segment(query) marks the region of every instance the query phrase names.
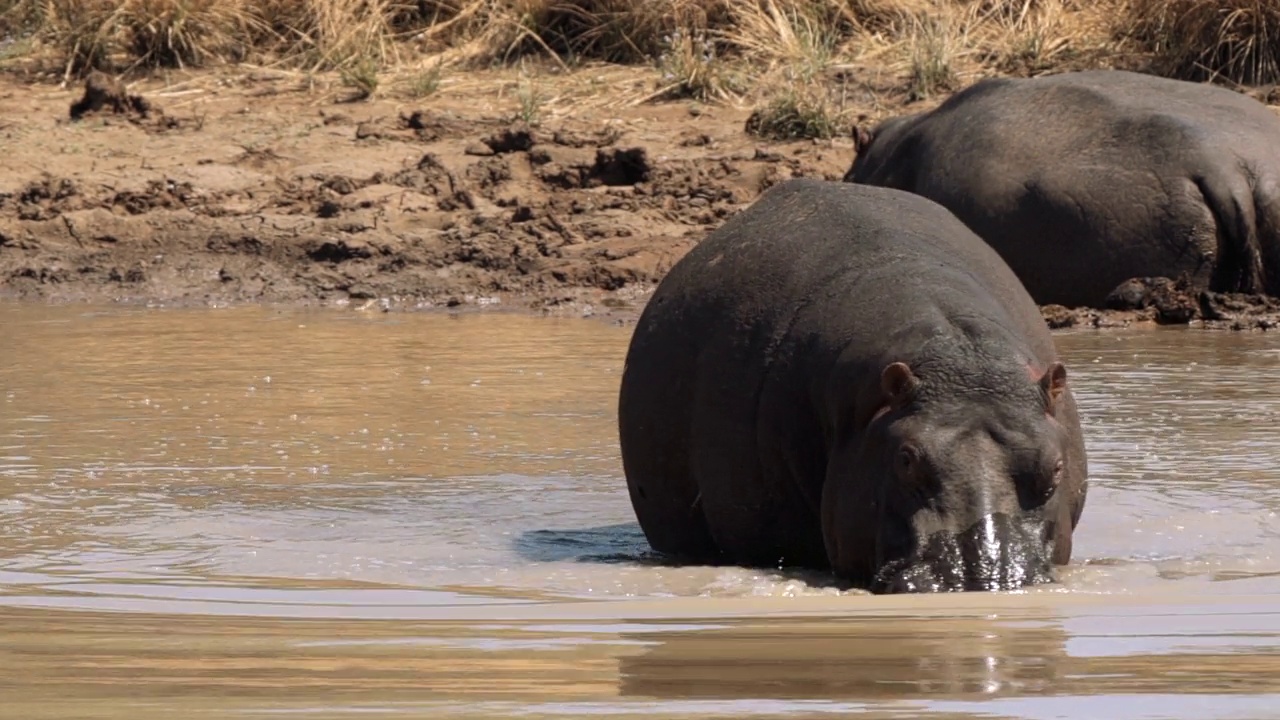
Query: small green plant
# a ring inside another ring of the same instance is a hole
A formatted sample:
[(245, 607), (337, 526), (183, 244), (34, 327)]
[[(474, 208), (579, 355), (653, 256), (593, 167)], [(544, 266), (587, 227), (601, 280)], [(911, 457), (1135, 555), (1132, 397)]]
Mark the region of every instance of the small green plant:
[(363, 100), (372, 97), (379, 85), (378, 64), (372, 57), (364, 56), (345, 66), (339, 71), (343, 84), (354, 89), (357, 93), (354, 99)]
[(952, 63), (954, 55), (953, 38), (947, 23), (935, 17), (927, 16), (912, 19), (912, 28), (908, 37), (910, 65), (910, 73), (908, 83), (908, 98), (913, 101), (926, 99), (953, 86), (955, 81), (955, 73)]
[(996, 67), (1001, 71), (1009, 74), (1026, 75), (1035, 75), (1052, 68), (1055, 57), (1067, 53), (1068, 48), (1066, 43), (1057, 43), (1035, 29), (1015, 37), (1009, 46), (1009, 50), (1000, 57)]
[(833, 59), (835, 52), (836, 37), (833, 33), (807, 25), (802, 25), (798, 35), (804, 59), (801, 65), (801, 72), (806, 81), (818, 76), (829, 67)]
[(12, 61), (21, 59), (31, 53), (33, 45), (31, 38), (11, 39), (0, 39), (0, 67)]
[(438, 62), (432, 66), (413, 75), (410, 81), (409, 90), (410, 95), (415, 98), (423, 98), (434, 94), (439, 88), (443, 73), (442, 62)]
[(519, 105), (517, 117), (528, 125), (533, 126), (539, 124), (544, 106), (547, 100), (541, 88), (527, 77), (522, 74), (517, 89), (517, 98)]

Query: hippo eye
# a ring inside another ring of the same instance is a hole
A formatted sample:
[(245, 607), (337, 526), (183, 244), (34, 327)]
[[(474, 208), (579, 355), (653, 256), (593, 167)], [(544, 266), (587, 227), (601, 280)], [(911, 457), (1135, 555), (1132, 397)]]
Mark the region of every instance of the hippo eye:
[(1051, 475), (1047, 479), (1047, 481), (1039, 485), (1041, 496), (1041, 501), (1047, 501), (1056, 491), (1061, 481), (1064, 471), (1064, 463), (1062, 459), (1058, 459), (1052, 467)]
[(909, 477), (914, 471), (919, 461), (919, 450), (913, 446), (904, 444), (899, 449), (895, 458), (896, 471), (903, 477)]

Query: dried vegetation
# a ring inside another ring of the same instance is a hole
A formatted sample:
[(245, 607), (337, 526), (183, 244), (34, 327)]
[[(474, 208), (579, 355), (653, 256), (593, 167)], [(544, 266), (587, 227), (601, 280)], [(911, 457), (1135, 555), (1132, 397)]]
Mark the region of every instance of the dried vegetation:
[[(540, 63), (560, 72), (596, 62), (652, 66), (654, 79), (639, 100), (674, 99), (746, 102), (757, 108), (747, 129), (769, 138), (823, 137), (846, 132), (854, 104), (864, 111), (888, 91), (908, 102), (934, 99), (980, 77), (995, 74), (1032, 75), (1072, 68), (1124, 64), (1191, 79), (1220, 79), (1242, 83), (1276, 82), (1280, 74), (1280, 0), (728, 0), (0, 0), (0, 65), (54, 66), (65, 80), (99, 69), (121, 73), (248, 62), (311, 73), (332, 72), (364, 98), (391, 84), (418, 98), (434, 93), (448, 75), (479, 67)], [(534, 91), (522, 79), (522, 114), (535, 115)]]
[(1280, 82), (1280, 0), (1128, 0), (1125, 22), (1119, 29), (1130, 41), (1151, 54), (1155, 61), (1154, 69), (1162, 74), (1196, 80), (1222, 80), (1244, 84), (1268, 84)]

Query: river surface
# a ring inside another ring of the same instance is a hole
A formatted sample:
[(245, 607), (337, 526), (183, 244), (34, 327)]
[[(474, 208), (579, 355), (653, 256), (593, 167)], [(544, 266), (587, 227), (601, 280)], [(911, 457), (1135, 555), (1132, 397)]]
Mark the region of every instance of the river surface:
[(1280, 382), (1280, 335), (1167, 329), (1057, 334), (1084, 417), (1093, 483), (1072, 559), (1057, 583), (1020, 593), (877, 597), (828, 589), (812, 577), (736, 569), (670, 568), (651, 563), (627, 498), (616, 443), (615, 395), (630, 329), (600, 322), (497, 314), (444, 315), (257, 308), (190, 310), (0, 304), (0, 718), (356, 718), (817, 717), (922, 718), (1280, 718)]

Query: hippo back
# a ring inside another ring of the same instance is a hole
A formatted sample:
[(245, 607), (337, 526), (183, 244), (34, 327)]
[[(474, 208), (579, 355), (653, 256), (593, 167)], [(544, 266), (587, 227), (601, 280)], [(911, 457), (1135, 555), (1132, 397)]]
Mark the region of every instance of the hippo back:
[[(1016, 163), (1012, 171), (1027, 174), (1031, 163), (1071, 162), (1079, 153), (1108, 152), (1116, 164), (1133, 157), (1148, 165), (1148, 152), (1165, 152), (1174, 160), (1186, 152), (1189, 140), (1198, 143), (1222, 142), (1280, 161), (1280, 149), (1274, 142), (1280, 134), (1280, 117), (1254, 99), (1220, 87), (1126, 71), (1094, 70), (1029, 78), (988, 78), (956, 93), (932, 111), (909, 116), (910, 121), (894, 128), (898, 117), (886, 121), (895, 142), (872, 148), (864, 168), (852, 181), (880, 185), (875, 179), (901, 162), (899, 147), (917, 155), (919, 165), (929, 170), (921, 178), (937, 174), (958, 175), (953, 159), (983, 160), (990, 165)], [(1154, 123), (1162, 130), (1181, 128), (1186, 134), (1142, 134), (1143, 129)], [(1142, 140), (1142, 147), (1131, 147), (1134, 140)]]
[[(662, 319), (664, 306), (677, 307), (685, 326), (702, 326), (703, 333), (732, 332), (749, 325), (779, 328), (830, 285), (861, 298), (897, 298), (894, 305), (836, 299), (830, 307), (852, 314), (848, 321), (868, 325), (892, 325), (889, 314), (913, 312), (912, 305), (961, 305), (1011, 326), (1021, 338), (1034, 339), (1037, 351), (1052, 353), (1052, 341), (1030, 295), (1002, 258), (944, 207), (924, 197), (888, 188), (809, 179), (792, 179), (774, 187), (703, 240), (673, 267), (655, 292), (638, 323), (636, 335), (642, 338), (648, 326)], [(704, 316), (702, 322), (687, 323), (692, 315)]]
[[(1206, 285), (1213, 283), (1215, 264), (1230, 256), (1259, 265), (1269, 253), (1280, 263), (1280, 247), (1265, 237), (1276, 215), (1275, 189), (1280, 180), (1280, 119), (1259, 102), (1227, 89), (1123, 71), (1100, 70), (1021, 79), (987, 79), (956, 94), (932, 111), (889, 126), (863, 150), (845, 180), (901, 189), (934, 199), (949, 209), (997, 250), (1041, 304), (1094, 305), (1124, 279), (1148, 275), (1186, 275)], [(1266, 284), (1257, 270), (1251, 283)], [(1242, 273), (1230, 267), (1221, 276)]]

